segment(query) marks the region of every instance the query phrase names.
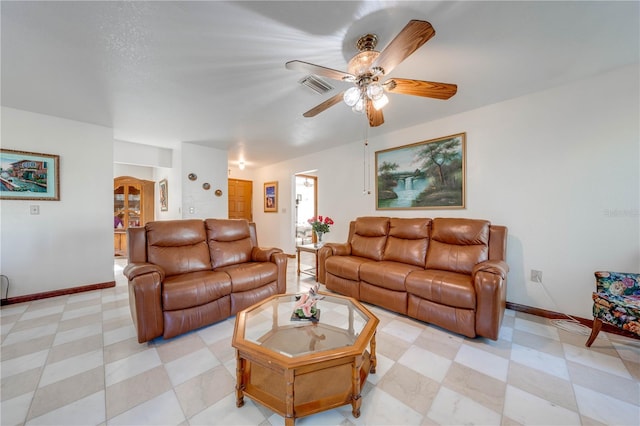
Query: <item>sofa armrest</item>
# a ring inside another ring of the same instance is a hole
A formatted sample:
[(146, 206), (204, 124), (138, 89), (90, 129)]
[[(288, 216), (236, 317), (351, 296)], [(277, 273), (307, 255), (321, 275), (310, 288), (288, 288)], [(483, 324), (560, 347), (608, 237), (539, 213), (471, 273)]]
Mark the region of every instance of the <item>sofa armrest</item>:
[(251, 260), (255, 262), (276, 262), (272, 259), (272, 255), (278, 253), (282, 253), (282, 250), (278, 248), (271, 248), (253, 247), (251, 254)]
[(506, 279), (509, 268), (506, 262), (498, 260), (489, 260), (477, 264), (473, 267), (472, 272), (472, 276), (474, 276), (479, 272), (486, 272), (498, 275), (503, 279)]
[(163, 335), (164, 323), (162, 301), (162, 282), (164, 278), (164, 271), (156, 265), (145, 263), (139, 264), (128, 264), (124, 272), (128, 279), (129, 295), (129, 304), (132, 317), (137, 334), (139, 344)]
[(499, 338), (499, 332), (506, 304), (506, 285), (508, 266), (504, 261), (491, 260), (480, 263), (474, 266), (472, 274), (476, 297), (476, 334), (495, 340)]
[(158, 265), (153, 264), (144, 262), (146, 263), (130, 263), (125, 267), (123, 271), (123, 275), (130, 281), (139, 276), (146, 274), (157, 272), (160, 276), (160, 282), (164, 281), (165, 275), (163, 268)]
[(325, 263), (326, 259), (334, 255), (342, 256), (346, 256), (351, 254), (351, 245), (348, 243), (327, 243), (319, 249), (317, 254), (318, 258), (318, 263), (317, 278), (318, 282), (324, 284), (326, 281), (326, 274)]

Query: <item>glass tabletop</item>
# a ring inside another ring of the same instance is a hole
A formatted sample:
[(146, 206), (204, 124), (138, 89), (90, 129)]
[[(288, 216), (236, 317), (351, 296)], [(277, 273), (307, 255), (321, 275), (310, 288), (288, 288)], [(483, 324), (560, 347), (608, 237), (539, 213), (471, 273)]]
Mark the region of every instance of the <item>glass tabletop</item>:
[(293, 357), (354, 345), (358, 337), (370, 319), (369, 315), (349, 299), (323, 294), (324, 298), (317, 303), (320, 312), (318, 321), (314, 322), (307, 320), (293, 320), (292, 316), (296, 300), (296, 295), (283, 295), (272, 299), (260, 304), (246, 312), (245, 321), (244, 339), (248, 341), (286, 356)]

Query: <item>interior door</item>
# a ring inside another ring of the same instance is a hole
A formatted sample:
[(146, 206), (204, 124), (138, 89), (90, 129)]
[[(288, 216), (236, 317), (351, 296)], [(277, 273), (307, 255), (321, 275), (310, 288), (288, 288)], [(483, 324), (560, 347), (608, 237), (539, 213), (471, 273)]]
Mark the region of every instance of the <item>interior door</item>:
[(318, 180), (316, 176), (303, 174), (299, 174), (295, 176), (296, 198), (295, 231), (295, 240), (297, 245), (315, 242), (315, 237), (307, 220), (317, 215), (317, 190)]
[(246, 219), (250, 222), (253, 222), (252, 209), (252, 202), (253, 188), (252, 181), (237, 179), (228, 179), (228, 214), (230, 219)]

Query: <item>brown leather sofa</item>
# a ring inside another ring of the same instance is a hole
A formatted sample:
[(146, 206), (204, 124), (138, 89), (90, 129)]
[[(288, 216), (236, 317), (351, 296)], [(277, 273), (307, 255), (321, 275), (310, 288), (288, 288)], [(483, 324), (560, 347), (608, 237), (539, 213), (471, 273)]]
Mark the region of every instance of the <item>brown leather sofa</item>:
[(148, 222), (145, 226), (128, 230), (128, 264), (123, 271), (128, 280), (130, 309), (140, 343), (159, 337), (170, 338), (224, 319), (251, 305), (272, 295), (285, 292), (287, 257), (279, 248), (258, 248), (255, 224), (243, 220), (221, 219), (177, 220)]
[(341, 244), (327, 243), (319, 251), (318, 280), (330, 290), (430, 323), (469, 337), (483, 336), (497, 341), (506, 303), (506, 284), (508, 268), (506, 261), (507, 227), (490, 224), (484, 220), (449, 218), (412, 218), (360, 217), (350, 224), (348, 242)]

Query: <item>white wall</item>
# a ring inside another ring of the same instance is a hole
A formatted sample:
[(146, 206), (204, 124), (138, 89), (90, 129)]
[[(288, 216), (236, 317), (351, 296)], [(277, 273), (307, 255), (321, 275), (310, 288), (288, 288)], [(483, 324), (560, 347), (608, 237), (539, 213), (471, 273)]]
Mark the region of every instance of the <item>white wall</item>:
[(154, 169), (153, 167), (125, 164), (115, 163), (113, 169), (114, 169), (113, 174), (114, 178), (124, 176), (129, 176), (145, 180), (154, 180)]
[[(0, 200), (0, 271), (10, 279), (9, 297), (38, 293), (59, 289), (110, 282), (114, 280), (113, 261), (112, 195), (113, 191), (113, 137), (111, 129), (23, 111), (2, 106), (2, 148), (60, 155), (60, 201)], [(29, 215), (29, 205), (40, 205), (40, 215)]]
[[(254, 214), (261, 244), (279, 246), (293, 254), (294, 248), (291, 227), (291, 213), (293, 202), (292, 175), (303, 170), (317, 169), (319, 195), (318, 214), (331, 216), (337, 222), (325, 239), (338, 242), (346, 241), (349, 221), (361, 215), (385, 215), (401, 217), (464, 217), (485, 219), (509, 227), (508, 260), (510, 267), (507, 299), (511, 302), (591, 318), (591, 293), (595, 288), (593, 272), (600, 269), (633, 272), (640, 272), (640, 196), (639, 67), (634, 65), (565, 86), (525, 96), (410, 128), (370, 140), (371, 186), (375, 181), (375, 151), (462, 132), (467, 134), (467, 188), (466, 210), (375, 210), (374, 194), (363, 196), (363, 145), (360, 141), (312, 155), (265, 167), (255, 172), (255, 188), (261, 188), (264, 181), (279, 180), (280, 212), (269, 214), (257, 209)], [(544, 287), (529, 281), (530, 269), (542, 270)], [(254, 190), (254, 204), (261, 207), (261, 192)], [(612, 91), (611, 82), (623, 89)]]
[[(186, 219), (203, 218), (228, 218), (228, 202), (227, 187), (228, 165), (227, 152), (190, 143), (182, 143), (182, 175), (180, 181), (182, 185), (182, 217)], [(192, 181), (187, 178), (193, 172), (198, 178)], [(216, 189), (222, 190), (222, 196), (215, 196)], [(207, 182), (211, 189), (205, 190), (202, 185)]]
[[(174, 167), (158, 167), (154, 168), (154, 179), (156, 182), (155, 195), (156, 193), (156, 201), (155, 220), (169, 220), (182, 218), (182, 182), (181, 178), (182, 170), (182, 155), (181, 150), (172, 150), (172, 156), (171, 163)], [(168, 199), (168, 210), (164, 212), (160, 210), (160, 204), (158, 198), (160, 193), (159, 182), (164, 179), (167, 179)]]
[(146, 166), (163, 167), (172, 167), (172, 150), (170, 149), (124, 141), (114, 140), (113, 144), (114, 148), (114, 162), (117, 163)]

